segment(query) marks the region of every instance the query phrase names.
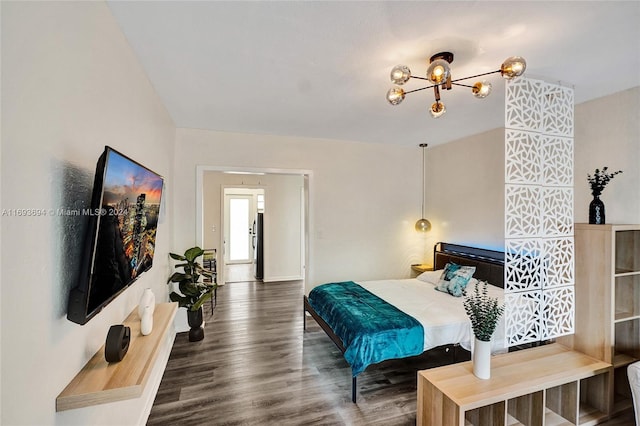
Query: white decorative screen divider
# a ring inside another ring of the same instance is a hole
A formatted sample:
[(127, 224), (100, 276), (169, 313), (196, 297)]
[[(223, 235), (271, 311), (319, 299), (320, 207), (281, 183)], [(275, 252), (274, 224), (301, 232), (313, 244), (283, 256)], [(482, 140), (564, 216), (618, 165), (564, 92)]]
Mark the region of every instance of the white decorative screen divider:
[(521, 77), (507, 82), (505, 109), (505, 324), (508, 347), (543, 340), (574, 333), (574, 251), (573, 228), (573, 162), (574, 102), (573, 89), (537, 80)]

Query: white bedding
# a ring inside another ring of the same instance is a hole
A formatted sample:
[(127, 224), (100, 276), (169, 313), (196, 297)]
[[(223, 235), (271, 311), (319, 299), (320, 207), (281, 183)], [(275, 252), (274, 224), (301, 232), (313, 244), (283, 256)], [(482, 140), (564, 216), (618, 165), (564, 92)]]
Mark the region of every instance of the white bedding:
[[(414, 318), (421, 323), (424, 329), (424, 351), (443, 345), (456, 343), (470, 351), (474, 339), (470, 321), (464, 309), (462, 297), (455, 297), (435, 289), (436, 283), (441, 271), (436, 271), (423, 274), (417, 279), (382, 280), (357, 282), (361, 286)], [(496, 353), (505, 351), (505, 329), (503, 315), (500, 320), (492, 338), (492, 351)], [(490, 297), (497, 297), (500, 303), (504, 303), (503, 289), (489, 285), (488, 292)], [(467, 291), (473, 291), (475, 279), (467, 285)]]

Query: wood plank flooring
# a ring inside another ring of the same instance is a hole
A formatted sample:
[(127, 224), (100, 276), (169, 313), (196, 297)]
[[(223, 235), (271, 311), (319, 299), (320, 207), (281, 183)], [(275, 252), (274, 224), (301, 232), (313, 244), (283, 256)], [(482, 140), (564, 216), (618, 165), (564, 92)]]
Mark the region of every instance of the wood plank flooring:
[[(246, 282), (229, 283), (219, 288), (217, 306), (206, 321), (204, 341), (189, 343), (186, 332), (178, 334), (147, 425), (410, 425), (416, 425), (416, 371), (442, 363), (451, 357), (451, 351), (383, 363), (370, 367), (358, 377), (358, 404), (351, 403), (351, 378), (350, 369), (339, 351), (312, 318), (307, 317), (307, 330), (303, 331), (302, 297), (304, 288), (300, 281), (274, 283)], [(611, 426), (633, 425), (633, 412), (629, 423), (607, 423)]]

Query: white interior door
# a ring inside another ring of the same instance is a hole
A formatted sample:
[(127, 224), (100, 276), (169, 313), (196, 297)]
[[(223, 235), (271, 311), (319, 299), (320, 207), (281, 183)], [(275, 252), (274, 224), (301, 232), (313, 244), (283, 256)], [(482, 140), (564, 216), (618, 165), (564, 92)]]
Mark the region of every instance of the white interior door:
[(253, 262), (252, 234), (251, 233), (253, 222), (254, 211), (252, 195), (237, 195), (229, 194), (225, 196), (225, 221), (225, 262), (229, 264), (238, 263), (249, 263)]

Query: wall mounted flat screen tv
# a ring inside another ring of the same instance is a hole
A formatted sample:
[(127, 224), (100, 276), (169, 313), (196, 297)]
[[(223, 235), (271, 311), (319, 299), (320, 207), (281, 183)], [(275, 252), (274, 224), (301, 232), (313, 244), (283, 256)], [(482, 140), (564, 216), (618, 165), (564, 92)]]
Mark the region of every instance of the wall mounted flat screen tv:
[(79, 282), (69, 295), (67, 318), (71, 321), (83, 325), (99, 312), (143, 273), (151, 268), (153, 261), (163, 185), (163, 177), (111, 148), (107, 146), (97, 162), (91, 205), (90, 209), (83, 210), (83, 215), (89, 216), (89, 224), (82, 254)]

